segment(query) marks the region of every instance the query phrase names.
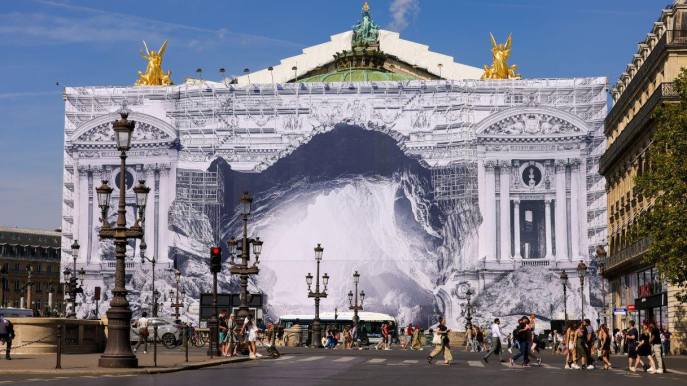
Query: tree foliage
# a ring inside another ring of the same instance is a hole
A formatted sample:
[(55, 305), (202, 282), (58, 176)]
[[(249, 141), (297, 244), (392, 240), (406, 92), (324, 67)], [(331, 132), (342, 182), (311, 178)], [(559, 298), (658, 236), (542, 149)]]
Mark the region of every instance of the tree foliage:
[(646, 257), (650, 263), (654, 263), (664, 279), (679, 288), (677, 298), (682, 301), (687, 301), (687, 69), (683, 69), (673, 85), (679, 96), (679, 103), (667, 103), (658, 108), (654, 115), (655, 130), (652, 135), (652, 142), (647, 151), (649, 165), (643, 172), (638, 174), (635, 180), (637, 194), (653, 203), (645, 213), (640, 216), (638, 235), (642, 237), (649, 237), (651, 241)]

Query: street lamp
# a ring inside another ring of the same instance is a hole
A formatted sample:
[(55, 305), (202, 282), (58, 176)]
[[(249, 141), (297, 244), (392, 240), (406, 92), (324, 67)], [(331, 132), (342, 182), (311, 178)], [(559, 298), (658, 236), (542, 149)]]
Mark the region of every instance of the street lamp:
[(75, 239), (71, 246), (71, 250), (73, 261), (72, 269), (67, 268), (63, 271), (65, 282), (65, 291), (69, 296), (71, 307), (69, 311), (66, 315), (67, 318), (77, 318), (76, 310), (77, 304), (76, 299), (78, 294), (83, 294), (83, 283), (85, 276), (85, 272), (83, 267), (77, 271), (76, 262), (79, 255), (80, 246), (77, 239)]
[[(116, 264), (114, 287), (112, 291), (113, 295), (107, 315), (109, 321), (107, 345), (105, 351), (101, 356), (99, 362), (99, 367), (116, 368), (129, 368), (138, 366), (138, 360), (132, 352), (130, 342), (130, 325), (132, 313), (126, 296), (127, 292), (125, 284), (126, 270), (125, 265), (127, 244), (129, 239), (143, 239), (143, 229), (140, 225), (142, 218), (137, 218), (133, 226), (127, 228), (126, 213), (126, 164), (127, 152), (130, 148), (135, 122), (127, 120), (129, 113), (125, 106), (120, 111), (121, 120), (113, 122), (116, 145), (120, 152), (119, 187), (118, 214), (115, 226), (111, 227), (107, 220), (111, 193), (112, 189), (105, 180), (96, 190), (98, 198), (98, 202), (102, 212), (102, 224), (99, 234), (101, 240), (108, 239), (114, 239)], [(136, 203), (141, 214), (145, 211), (145, 201), (136, 191)]]
[[(141, 265), (145, 265), (146, 261), (151, 263), (152, 267), (152, 298), (153, 296), (152, 315), (154, 318), (158, 316), (157, 297), (159, 293), (155, 287), (155, 272), (156, 260), (155, 256), (149, 257), (146, 256), (147, 245), (144, 238), (142, 240), (139, 248), (140, 250)], [(154, 335), (153, 346), (154, 350), (153, 351), (154, 367), (157, 367), (157, 351), (158, 329), (158, 324), (156, 321), (153, 325)], [(141, 224), (144, 224), (144, 219), (142, 217)], [(139, 188), (143, 182), (141, 180), (141, 184), (134, 189)], [(138, 201), (138, 196), (139, 192), (136, 192), (137, 196), (137, 203)], [(140, 211), (138, 216), (143, 217)], [(145, 201), (143, 203), (145, 206)], [(149, 188), (147, 188), (149, 192)]]
[(564, 311), (564, 316), (566, 327), (567, 325), (568, 320), (567, 307), (567, 294), (568, 276), (566, 272), (562, 271), (560, 275), (560, 279), (563, 289)]
[(585, 319), (584, 310), (584, 279), (586, 274), (587, 268), (586, 264), (581, 260), (579, 264), (577, 266), (577, 271), (580, 281), (581, 303), (582, 308), (581, 311), (581, 319), (583, 320)]
[(601, 281), (602, 301), (603, 305), (602, 309), (603, 317), (603, 323), (606, 324), (607, 322), (607, 314), (608, 310), (606, 301), (605, 280), (605, 259), (607, 254), (603, 246), (599, 245), (596, 249), (596, 255), (599, 262), (600, 277)]
[[(239, 206), (243, 222), (243, 233), (241, 239), (237, 240), (233, 238), (228, 241), (230, 257), (230, 273), (240, 277), (240, 303), (237, 317), (239, 325), (249, 315), (248, 302), (248, 279), (250, 275), (256, 275), (260, 272), (258, 267), (263, 241), (258, 237), (249, 239), (247, 225), (251, 210), (252, 199), (248, 192), (244, 192), (240, 199), (240, 204)], [(254, 254), (254, 263), (249, 267), (250, 253), (251, 246)], [(237, 257), (240, 252), (240, 258), (239, 262), (235, 262), (235, 258)]]
[(465, 294), (466, 295), (467, 307), (466, 326), (466, 330), (469, 330), (472, 326), (472, 312), (471, 297), (473, 293), (470, 288), (468, 288)]
[(8, 271), (7, 264), (3, 264), (0, 268), (0, 289), (2, 289), (2, 295), (0, 299), (0, 307), (6, 308), (6, 294), (8, 285), (7, 284), (7, 280)]
[[(358, 311), (362, 311), (365, 295), (364, 291), (360, 291), (358, 294), (358, 286), (360, 278), (360, 274), (356, 270), (353, 275), (353, 279), (355, 287), (355, 294), (353, 291), (349, 291), (348, 295), (349, 305), (349, 309), (354, 311), (353, 321), (354, 325), (358, 325), (359, 321)], [(360, 296), (360, 304), (358, 301), (358, 296)]]
[[(170, 296), (170, 306), (175, 309), (174, 317), (175, 315), (175, 320), (179, 320), (180, 316), (179, 309), (184, 307), (183, 298), (185, 294), (184, 290), (181, 291), (182, 297), (181, 302), (179, 297), (180, 291), (179, 287), (180, 283), (181, 272), (179, 270), (175, 270), (175, 290), (170, 290), (169, 292)], [(174, 303), (171, 303), (171, 298), (175, 299)]]
[(327, 298), (327, 288), (329, 277), (327, 273), (322, 276), (322, 280), (324, 288), (320, 292), (320, 263), (322, 259), (323, 249), (319, 243), (314, 249), (315, 255), (316, 265), (315, 286), (315, 290), (311, 292), (311, 288), (313, 277), (309, 272), (306, 276), (306, 283), (308, 287), (308, 298), (315, 298), (315, 314), (312, 325), (311, 345), (315, 347), (321, 347), (321, 331), (319, 314), (320, 298)]

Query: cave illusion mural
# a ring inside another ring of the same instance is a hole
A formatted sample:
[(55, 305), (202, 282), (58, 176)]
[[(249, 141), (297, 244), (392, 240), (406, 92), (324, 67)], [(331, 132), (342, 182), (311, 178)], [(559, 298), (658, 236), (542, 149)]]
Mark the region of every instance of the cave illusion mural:
[[(304, 277), (313, 267), (313, 247), (320, 242), (324, 248), (322, 270), (330, 273), (330, 296), (322, 302), (322, 311), (347, 308), (353, 270), (361, 272), (361, 286), (367, 294), (366, 310), (390, 313), (400, 321), (426, 324), (442, 314), (454, 328), (464, 326), (467, 288), (472, 290), (477, 321), (533, 312), (545, 319), (563, 319), (563, 301), (559, 275), (565, 269), (573, 278), (580, 259), (594, 270), (593, 248), (606, 242), (605, 182), (597, 173), (598, 157), (604, 151), (603, 120), (606, 114), (606, 79), (602, 77), (541, 79), (482, 79), (483, 69), (454, 62), (453, 58), (379, 28), (366, 8), (353, 30), (331, 36), (330, 40), (269, 68), (220, 81), (190, 79), (178, 85), (65, 88), (63, 220), (63, 261), (72, 261), (69, 246), (76, 238), (82, 246), (76, 261), (88, 271), (81, 315), (89, 314), (94, 286), (102, 286), (106, 306), (113, 283), (114, 255), (112, 244), (98, 239), (99, 213), (94, 189), (105, 179), (113, 183), (120, 173), (126, 173), (127, 192), (113, 191), (113, 201), (121, 194), (133, 197), (133, 182), (143, 180), (152, 188), (146, 209), (145, 237), (149, 255), (154, 253), (159, 262), (157, 289), (164, 295), (176, 284), (170, 268), (178, 268), (185, 293), (184, 314), (197, 319), (199, 294), (209, 291), (209, 246), (222, 245), (242, 226), (237, 207), (241, 192), (250, 191), (255, 198), (248, 232), (262, 238), (261, 274), (250, 282), (250, 291), (267, 294), (266, 318), (277, 319), (278, 315), (313, 312)], [(127, 279), (134, 313), (149, 307), (151, 300), (150, 266), (141, 265), (137, 242), (128, 246)], [(127, 169), (121, 172), (111, 124), (124, 104), (136, 124)], [(571, 280), (567, 304), (570, 316), (580, 312), (579, 281)], [(600, 304), (598, 282), (585, 286), (586, 315)], [(238, 284), (225, 267), (219, 276), (220, 292), (235, 292)], [(129, 222), (134, 221), (134, 207), (130, 207)]]

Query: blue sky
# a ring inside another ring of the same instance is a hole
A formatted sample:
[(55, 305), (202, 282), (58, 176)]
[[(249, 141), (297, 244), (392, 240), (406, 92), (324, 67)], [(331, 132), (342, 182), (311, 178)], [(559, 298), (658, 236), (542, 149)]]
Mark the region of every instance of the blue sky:
[[(201, 67), (207, 79), (219, 79), (218, 68), (223, 67), (231, 74), (239, 74), (244, 68), (259, 69), (278, 63), (279, 59), (300, 53), (301, 49), (328, 40), (330, 35), (348, 30), (359, 19), (361, 0), (221, 1), (152, 1), (2, 0), (0, 4), (0, 87), (0, 225), (51, 228), (60, 227), (64, 109), (61, 92), (63, 86), (132, 84), (138, 69), (144, 70), (145, 64), (138, 55), (144, 39), (157, 48), (165, 38), (170, 41), (163, 67), (171, 69), (173, 79), (178, 83)], [(383, 28), (399, 30), (402, 38), (426, 44), (434, 51), (452, 55), (457, 62), (479, 66), (490, 62), (488, 33), (493, 32), (499, 41), (512, 31), (514, 42), (512, 59), (525, 77), (607, 76), (613, 83), (668, 1), (642, 0), (493, 0), (372, 0), (370, 4), (373, 17)]]

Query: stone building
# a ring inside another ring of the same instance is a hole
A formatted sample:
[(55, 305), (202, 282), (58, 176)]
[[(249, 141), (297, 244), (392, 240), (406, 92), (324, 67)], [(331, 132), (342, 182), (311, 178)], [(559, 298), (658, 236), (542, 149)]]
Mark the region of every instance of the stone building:
[(637, 51), (611, 91), (613, 105), (605, 121), (605, 133), (609, 146), (600, 160), (599, 171), (607, 179), (609, 252), (605, 262), (605, 275), (610, 284), (609, 309), (614, 308), (613, 327), (624, 328), (631, 319), (638, 321), (651, 320), (673, 332), (672, 350), (684, 352), (687, 348), (685, 344), (687, 323), (684, 317), (686, 305), (678, 303), (673, 295), (675, 289), (662, 281), (655, 267), (642, 260), (650, 242), (647, 238), (633, 239), (632, 234), (640, 216), (650, 207), (650, 199), (637, 194), (634, 189), (634, 179), (650, 166), (647, 159), (647, 151), (651, 145), (651, 136), (655, 126), (652, 115), (658, 106), (679, 101), (671, 83), (687, 64), (687, 4), (683, 1), (676, 1), (673, 5), (663, 10), (647, 35), (638, 45)]
[(0, 306), (5, 307), (18, 307), (31, 308), (40, 314), (45, 314), (49, 306), (49, 301), (52, 296), (53, 310), (60, 310), (62, 303), (62, 289), (60, 283), (61, 232), (19, 228), (0, 227)]

